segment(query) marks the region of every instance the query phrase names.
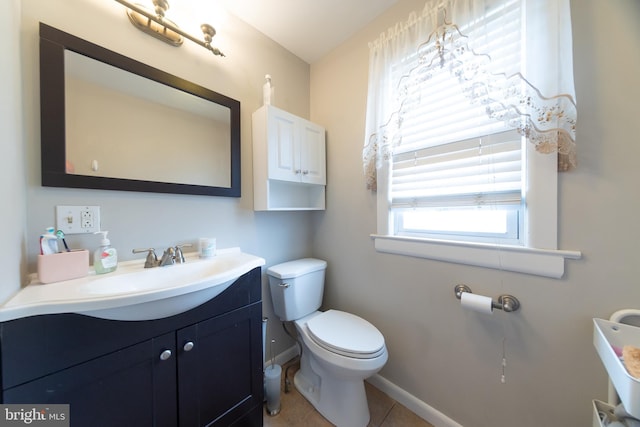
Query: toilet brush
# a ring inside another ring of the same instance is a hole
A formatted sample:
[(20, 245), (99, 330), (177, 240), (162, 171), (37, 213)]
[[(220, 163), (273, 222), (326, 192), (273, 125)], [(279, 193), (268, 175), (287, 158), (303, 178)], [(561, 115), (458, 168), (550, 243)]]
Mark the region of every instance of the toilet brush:
[(276, 341), (272, 339), (270, 348), (272, 357), (271, 365), (265, 369), (265, 388), (267, 403), (266, 405), (267, 413), (272, 416), (277, 415), (280, 411), (281, 407), (280, 400), (280, 390), (282, 369), (280, 365), (276, 364), (273, 351), (273, 343)]

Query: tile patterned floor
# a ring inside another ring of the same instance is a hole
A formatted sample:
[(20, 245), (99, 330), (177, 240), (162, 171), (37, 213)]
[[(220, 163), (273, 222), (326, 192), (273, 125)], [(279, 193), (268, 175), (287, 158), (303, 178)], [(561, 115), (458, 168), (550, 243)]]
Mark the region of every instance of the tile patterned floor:
[[(284, 385), (282, 385), (281, 404), (281, 412), (274, 416), (269, 416), (265, 410), (264, 419), (264, 427), (293, 427), (297, 426), (314, 427), (329, 427), (334, 426), (321, 416), (305, 398), (298, 392), (293, 384), (293, 376), (299, 367), (298, 360), (294, 359), (283, 366), (283, 377), (287, 367), (291, 365), (288, 373), (291, 383), (290, 391), (284, 394)], [(405, 407), (376, 388), (365, 382), (365, 386), (371, 417), (368, 427), (434, 427), (420, 418)]]

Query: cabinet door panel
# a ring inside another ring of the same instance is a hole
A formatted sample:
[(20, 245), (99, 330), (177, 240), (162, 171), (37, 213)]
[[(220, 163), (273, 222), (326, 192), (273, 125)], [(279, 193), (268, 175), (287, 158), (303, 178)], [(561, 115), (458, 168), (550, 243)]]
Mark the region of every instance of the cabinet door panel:
[(303, 121), (302, 127), (301, 156), (302, 181), (306, 183), (326, 185), (326, 159), (325, 136), (325, 129), (309, 121)]
[(81, 427), (86, 426), (106, 427), (119, 426), (176, 426), (175, 360), (170, 359), (162, 362), (158, 357), (162, 350), (168, 349), (175, 353), (175, 339), (173, 333), (161, 337), (141, 343), (59, 372), (4, 391), (3, 396), (4, 403), (61, 403), (70, 404), (70, 416), (71, 426)]
[[(152, 339), (152, 345), (151, 364), (153, 371), (153, 377), (154, 383), (153, 387), (154, 421), (153, 426), (158, 427), (172, 427), (177, 425), (178, 421), (178, 411), (176, 379), (177, 373), (177, 365), (176, 361), (177, 351), (175, 341), (175, 332), (171, 332), (159, 337)], [(167, 350), (171, 351), (172, 355), (165, 360), (161, 357), (162, 353)]]
[[(262, 363), (255, 355), (261, 355), (261, 330), (260, 319), (261, 307), (257, 304), (250, 306), (178, 331), (177, 340), (179, 355), (178, 362), (179, 388), (179, 417), (181, 426), (228, 425), (255, 406), (262, 404), (262, 387), (261, 383)], [(194, 342), (193, 350), (185, 352), (182, 347), (189, 342)]]
[(296, 173), (300, 168), (295, 146), (296, 142), (296, 117), (282, 111), (270, 110), (270, 115), (268, 119), (268, 141), (269, 146), (268, 153), (268, 173), (270, 179), (274, 179), (290, 181), (300, 181), (299, 173)]

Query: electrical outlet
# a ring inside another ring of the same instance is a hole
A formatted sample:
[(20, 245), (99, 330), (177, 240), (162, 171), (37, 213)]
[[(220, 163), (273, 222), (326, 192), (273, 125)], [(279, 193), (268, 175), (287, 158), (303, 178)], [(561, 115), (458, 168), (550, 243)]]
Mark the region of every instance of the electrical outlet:
[(84, 209), (80, 211), (81, 224), (81, 228), (84, 229), (90, 229), (94, 227), (94, 222), (93, 211), (88, 209)]
[(66, 234), (75, 234), (92, 233), (100, 230), (100, 206), (56, 206), (56, 225), (58, 230), (62, 230)]

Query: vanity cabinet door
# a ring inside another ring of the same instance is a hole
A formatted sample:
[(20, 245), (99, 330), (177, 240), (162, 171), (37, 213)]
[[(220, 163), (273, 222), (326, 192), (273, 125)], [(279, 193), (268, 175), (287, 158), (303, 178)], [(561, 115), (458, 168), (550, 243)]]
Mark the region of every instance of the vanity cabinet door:
[[(177, 332), (179, 421), (179, 426), (207, 426), (250, 425), (262, 425), (262, 402), (263, 398), (262, 367), (261, 304), (255, 303), (251, 305), (182, 329)], [(258, 421), (251, 421), (246, 414), (256, 412), (257, 407)]]
[(98, 427), (129, 426), (142, 426), (175, 427), (177, 423), (176, 393), (175, 382), (176, 369), (175, 358), (175, 333), (171, 333), (140, 343), (24, 384), (5, 390), (3, 396), (3, 403), (43, 404), (50, 403), (70, 404), (70, 424), (74, 427), (94, 426)]

